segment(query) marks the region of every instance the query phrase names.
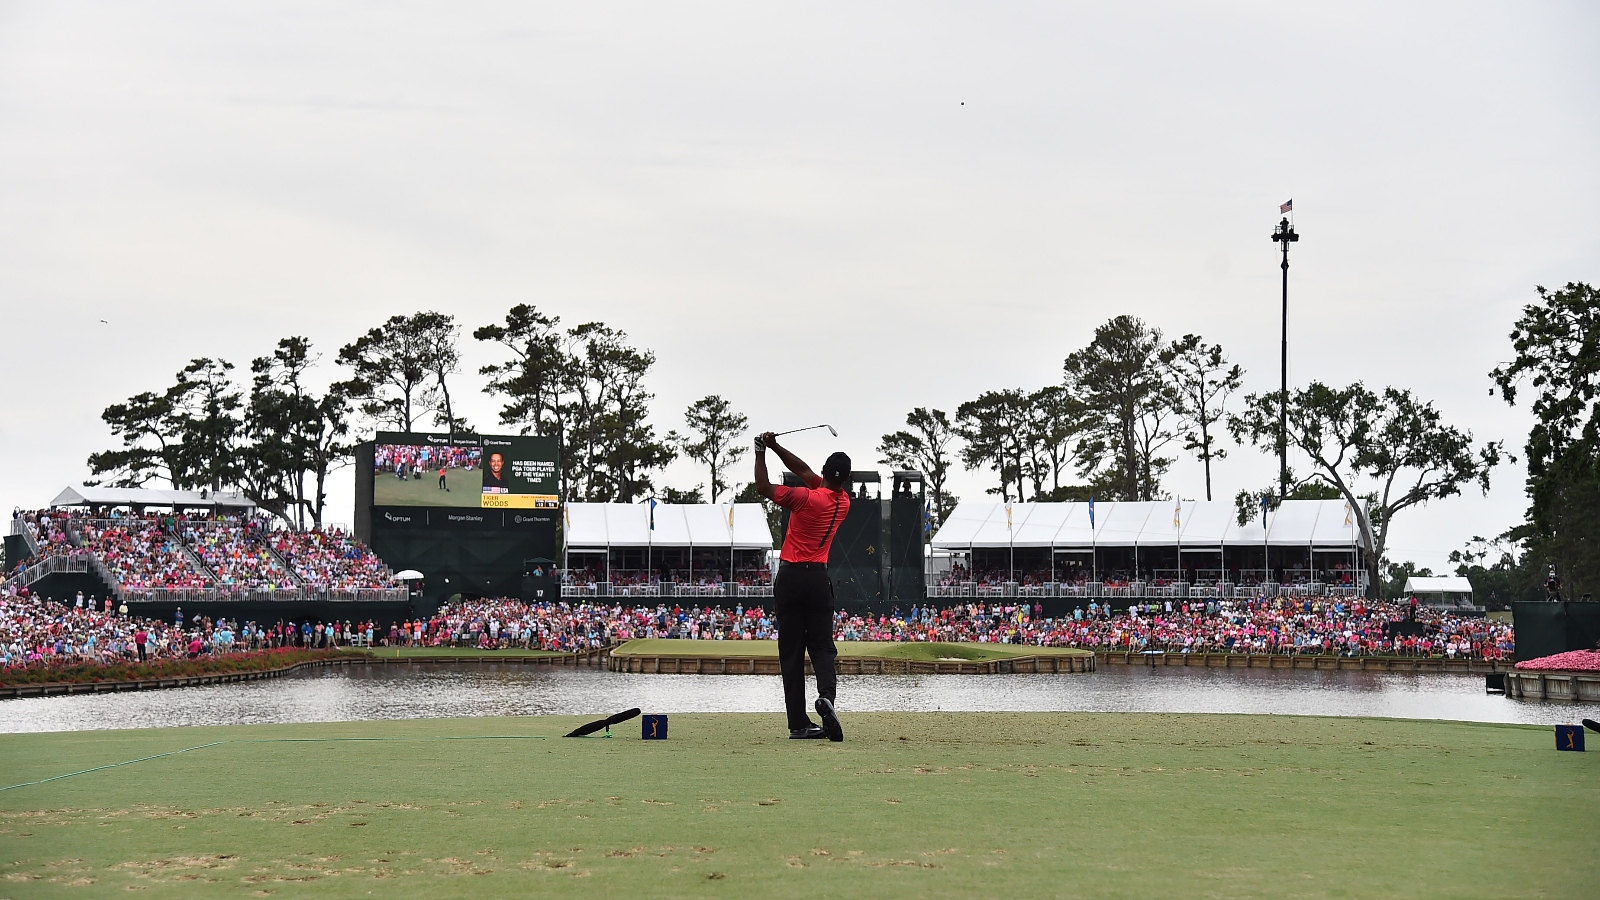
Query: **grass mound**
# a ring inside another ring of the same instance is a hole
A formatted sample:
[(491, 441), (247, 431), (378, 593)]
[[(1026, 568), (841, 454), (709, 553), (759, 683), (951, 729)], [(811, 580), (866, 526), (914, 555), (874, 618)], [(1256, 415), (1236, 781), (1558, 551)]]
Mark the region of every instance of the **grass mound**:
[(221, 741), (226, 743), (0, 793), (0, 895), (148, 895), (165, 897), (290, 896), (951, 896), (1585, 896), (1592, 885), (1600, 769), (1588, 754), (1555, 752), (1549, 729), (1440, 722), (1236, 716), (1073, 714), (847, 714), (845, 744), (787, 741), (780, 715), (672, 715), (670, 740), (646, 743), (627, 725), (614, 738), (560, 739), (581, 717), (427, 720), (0, 736), (0, 771), (11, 784)]

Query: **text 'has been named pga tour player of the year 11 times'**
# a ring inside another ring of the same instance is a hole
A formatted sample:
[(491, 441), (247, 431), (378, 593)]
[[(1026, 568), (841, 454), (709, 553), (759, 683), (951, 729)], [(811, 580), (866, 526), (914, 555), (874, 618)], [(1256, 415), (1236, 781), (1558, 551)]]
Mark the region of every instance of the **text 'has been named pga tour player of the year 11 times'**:
[[(511, 441), (487, 437), (483, 439), (483, 485), (481, 495), (481, 508), (507, 509), (512, 508), (559, 509), (558, 495), (554, 493), (525, 493), (516, 489), (534, 485), (554, 484), (557, 477), (557, 463), (554, 459), (534, 458), (519, 458), (511, 454), (510, 447)], [(502, 444), (507, 446), (504, 450), (494, 449)]]
[(481, 507), (499, 509), (521, 508), (554, 509), (560, 507), (557, 493), (534, 493), (539, 489), (556, 484), (557, 464), (555, 459), (515, 452), (520, 441), (513, 438), (482, 436), (482, 476)]

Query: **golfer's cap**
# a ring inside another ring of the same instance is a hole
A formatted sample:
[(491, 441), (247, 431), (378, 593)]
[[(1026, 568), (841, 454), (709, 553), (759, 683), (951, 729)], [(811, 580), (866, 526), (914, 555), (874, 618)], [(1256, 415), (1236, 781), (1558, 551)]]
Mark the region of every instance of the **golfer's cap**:
[(834, 452), (828, 457), (823, 466), (822, 471), (823, 476), (842, 481), (847, 480), (851, 471), (851, 458), (843, 452)]

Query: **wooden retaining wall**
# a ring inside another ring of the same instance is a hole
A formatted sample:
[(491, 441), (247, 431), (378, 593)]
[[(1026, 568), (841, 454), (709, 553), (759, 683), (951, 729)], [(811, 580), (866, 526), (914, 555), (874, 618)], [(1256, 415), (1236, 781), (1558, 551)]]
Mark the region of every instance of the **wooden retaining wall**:
[(1548, 700), (1600, 702), (1600, 673), (1589, 672), (1520, 670), (1506, 673), (1504, 679), (1505, 695), (1510, 698), (1528, 700)]
[(1479, 674), (1513, 671), (1514, 660), (1479, 660), (1424, 657), (1378, 657), (1360, 656), (1252, 654), (1232, 653), (1183, 653), (1145, 654), (1135, 651), (1096, 651), (1095, 656), (1103, 663), (1152, 667), (1173, 666), (1222, 667), (1424, 673)]
[[(868, 657), (840, 657), (835, 661), (838, 674), (952, 674), (975, 675), (998, 674), (1067, 674), (1093, 672), (1097, 661), (1090, 654), (1022, 656), (1010, 659), (979, 661), (934, 661)], [(642, 674), (774, 675), (781, 674), (777, 656), (672, 656), (631, 655), (610, 655), (606, 665), (609, 671)]]
[(73, 683), (52, 683), (0, 686), (0, 699), (43, 696), (149, 690), (241, 682), (277, 678), (308, 668), (340, 667), (378, 665), (388, 666), (439, 663), (507, 664), (552, 666), (603, 666), (610, 649), (597, 649), (574, 654), (513, 656), (465, 655), (417, 657), (368, 656), (352, 655), (319, 660), (309, 660), (276, 669), (138, 680)]

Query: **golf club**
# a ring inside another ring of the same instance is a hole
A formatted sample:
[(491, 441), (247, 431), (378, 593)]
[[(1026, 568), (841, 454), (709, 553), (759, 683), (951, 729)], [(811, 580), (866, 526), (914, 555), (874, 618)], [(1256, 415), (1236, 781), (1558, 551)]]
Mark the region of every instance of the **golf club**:
[(642, 711), (638, 708), (631, 708), (620, 713), (581, 726), (564, 736), (567, 737), (582, 737), (595, 732), (603, 728), (609, 733), (610, 726), (629, 720), (640, 715)]
[(832, 436), (838, 437), (838, 433), (834, 427), (828, 424), (822, 424), (803, 428), (774, 433), (774, 436), (779, 436), (824, 428), (828, 429)]

